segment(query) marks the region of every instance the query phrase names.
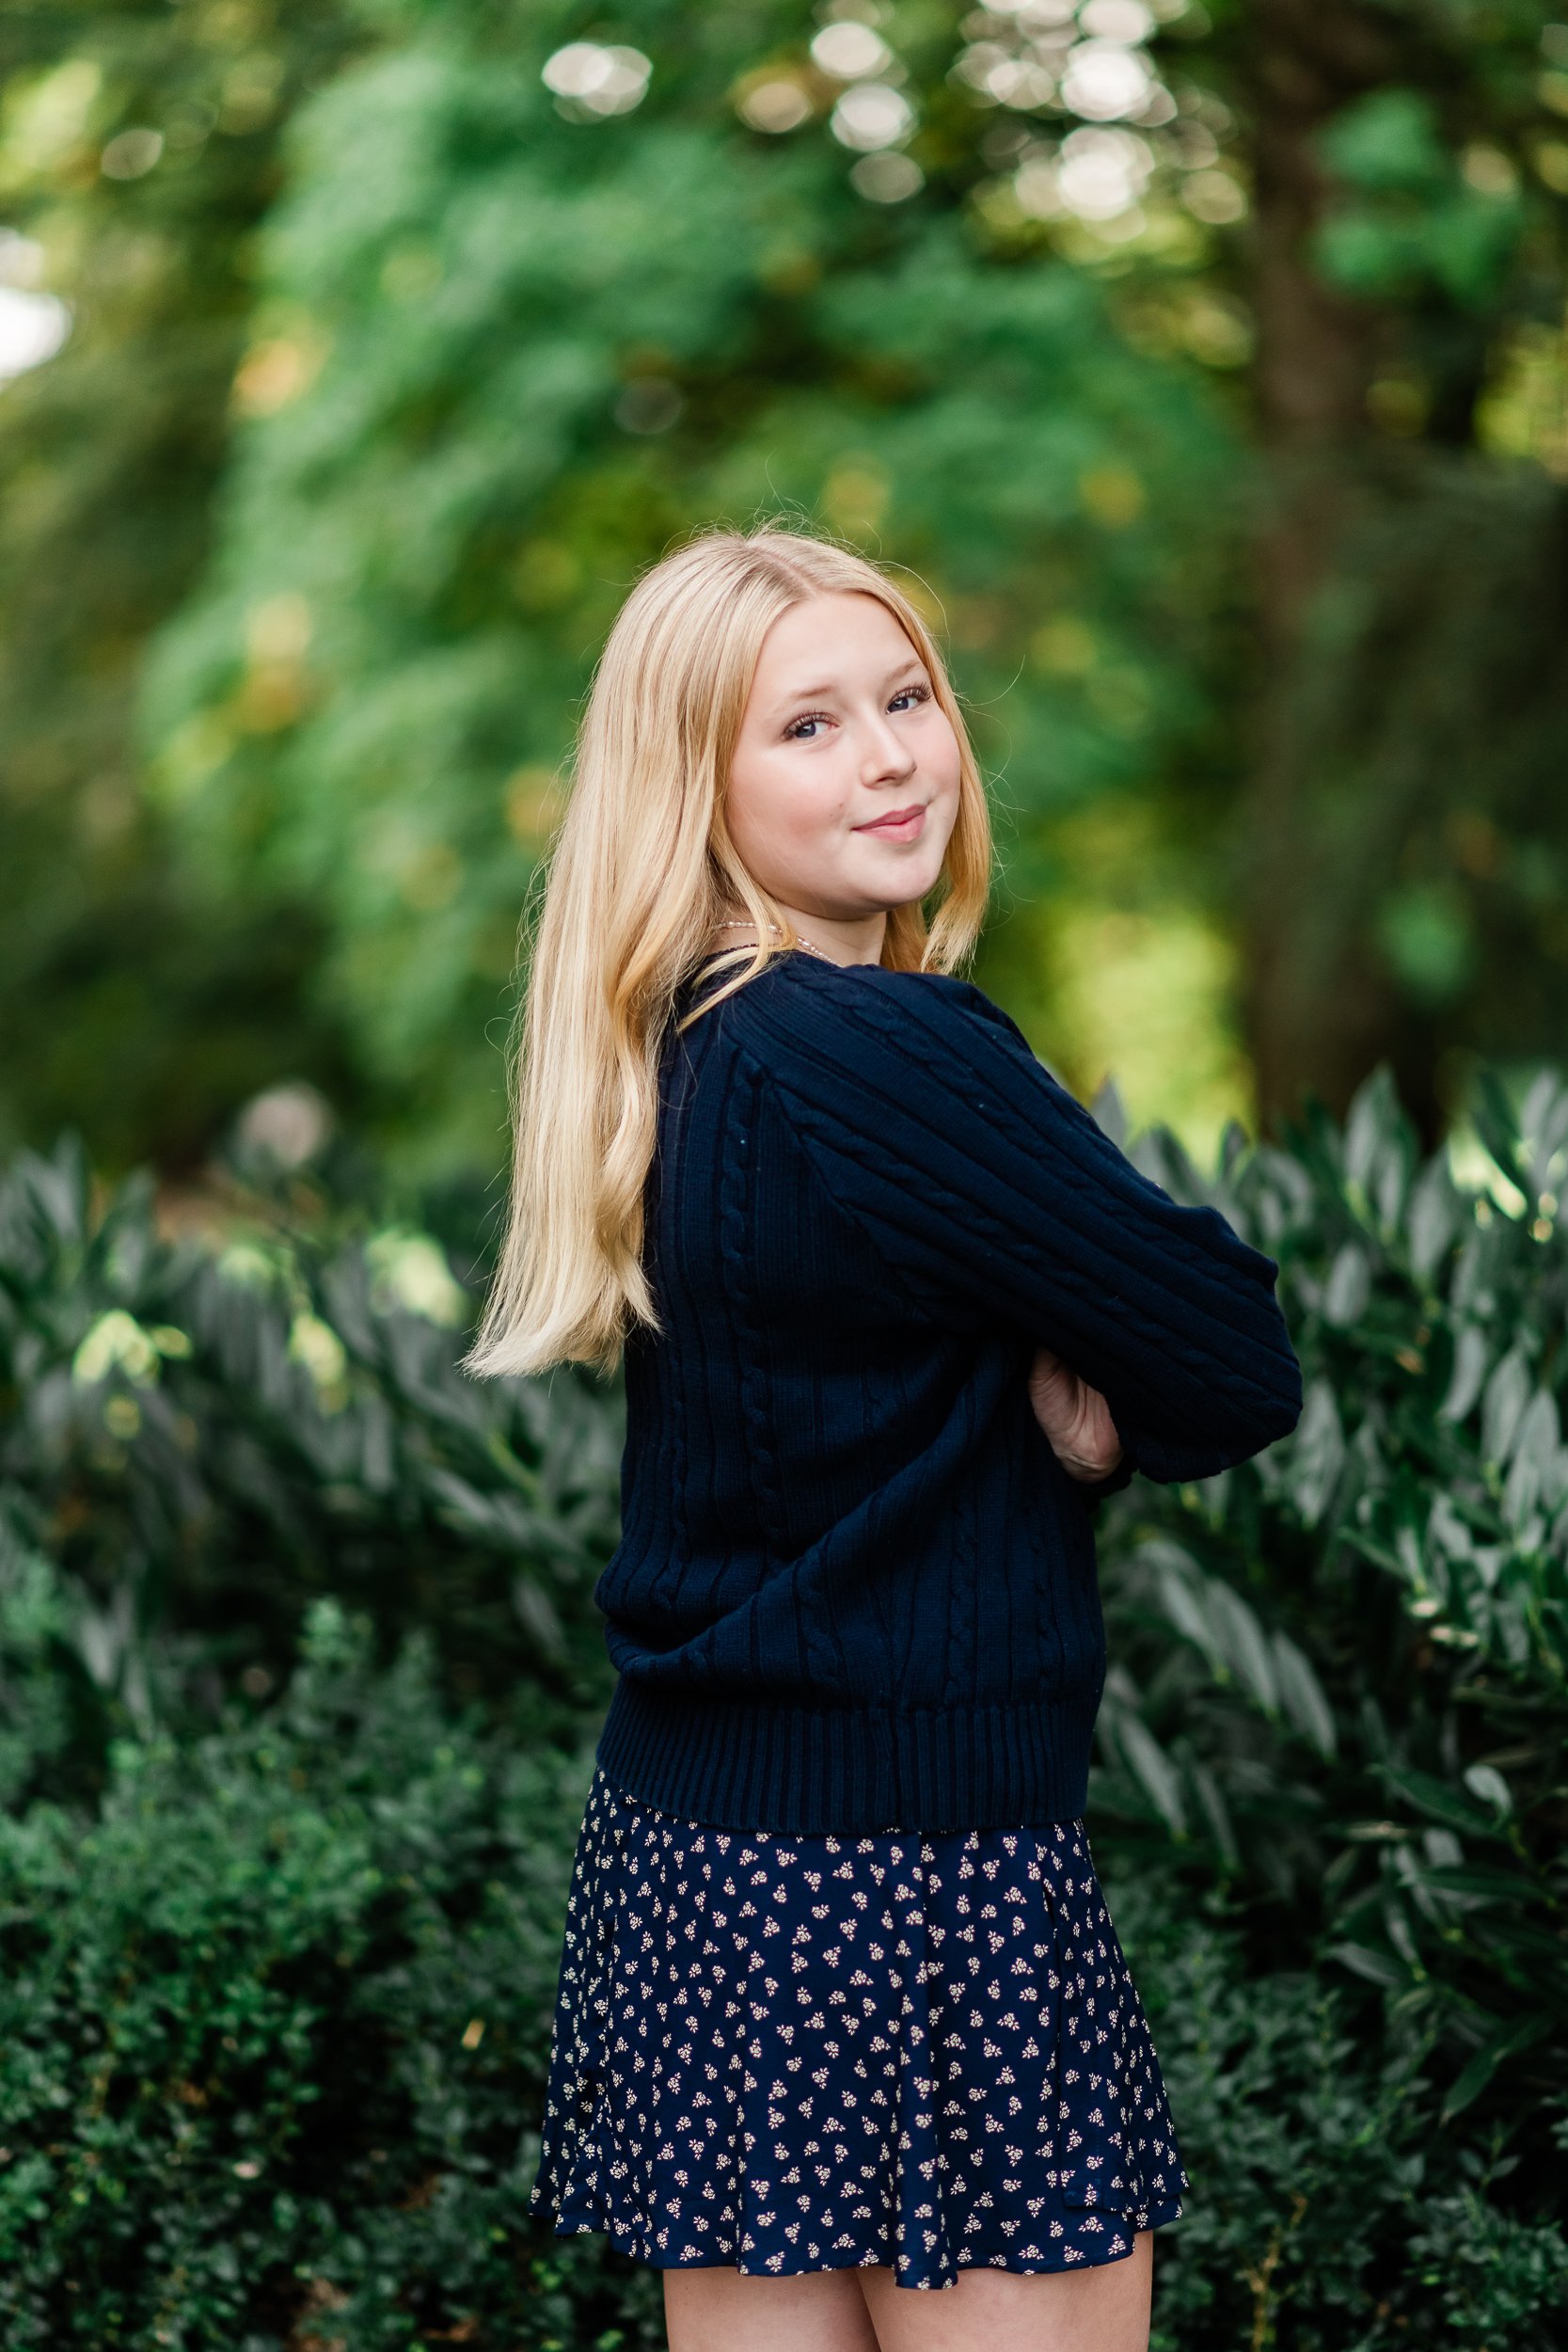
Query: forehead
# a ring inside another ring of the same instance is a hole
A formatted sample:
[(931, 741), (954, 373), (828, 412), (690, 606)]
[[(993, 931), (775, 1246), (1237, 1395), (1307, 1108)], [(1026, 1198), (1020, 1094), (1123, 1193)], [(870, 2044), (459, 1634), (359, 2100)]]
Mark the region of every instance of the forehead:
[(816, 686), (840, 677), (847, 679), (872, 667), (879, 677), (893, 666), (919, 657), (895, 616), (877, 597), (858, 592), (814, 596), (786, 610), (772, 625), (764, 642), (755, 678), (761, 692), (787, 691), (791, 681)]

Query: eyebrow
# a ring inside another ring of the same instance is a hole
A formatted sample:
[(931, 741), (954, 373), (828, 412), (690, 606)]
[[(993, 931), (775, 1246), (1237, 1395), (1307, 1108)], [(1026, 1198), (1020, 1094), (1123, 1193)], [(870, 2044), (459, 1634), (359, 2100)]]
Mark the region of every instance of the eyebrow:
[[(831, 681), (795, 688), (776, 699), (773, 709), (782, 710), (797, 703), (828, 697), (840, 690), (835, 683)], [(927, 666), (918, 652), (911, 648), (908, 659), (886, 674), (879, 690), (884, 692), (897, 680), (905, 676), (912, 670), (925, 671)]]

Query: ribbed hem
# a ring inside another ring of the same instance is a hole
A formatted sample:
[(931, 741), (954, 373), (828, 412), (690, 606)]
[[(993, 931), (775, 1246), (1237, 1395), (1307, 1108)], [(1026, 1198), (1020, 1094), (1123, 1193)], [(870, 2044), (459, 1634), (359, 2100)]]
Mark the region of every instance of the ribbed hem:
[(635, 1800), (683, 1818), (721, 1826), (798, 1834), (1002, 1828), (1076, 1819), (1085, 1811), (1091, 1737), (1100, 1693), (953, 1709), (813, 1709), (757, 1701), (712, 1701), (689, 1692), (655, 1692), (622, 1675), (597, 1742), (596, 1760), (610, 1779)]

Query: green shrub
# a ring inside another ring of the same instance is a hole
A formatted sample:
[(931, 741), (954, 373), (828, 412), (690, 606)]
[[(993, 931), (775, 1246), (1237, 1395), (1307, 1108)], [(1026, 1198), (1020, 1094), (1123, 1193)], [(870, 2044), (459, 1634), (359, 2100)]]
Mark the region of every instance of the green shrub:
[[(1443, 2123), (1429, 2039), (1404, 2020), (1377, 2034), (1333, 1969), (1258, 1970), (1242, 1929), (1158, 1872), (1125, 1883), (1107, 1878), (1110, 1905), (1150, 2020), (1192, 2186), (1182, 2218), (1157, 2240), (1154, 2351), (1382, 2352), (1433, 2339), (1472, 2352), (1555, 2352), (1568, 2303), (1568, 2244), (1539, 2192), (1533, 2219), (1514, 2210), (1518, 2159), (1501, 2151), (1496, 2132), (1477, 2137)], [(1112, 1841), (1095, 1838), (1102, 1868)]]
[[(323, 1601), (309, 1613), (302, 1664), (282, 1697), (195, 1740), (119, 1740), (93, 1819), (41, 1802), (0, 1823), (0, 2337), (15, 2352), (57, 2344), (185, 2352), (379, 2352), (457, 2341), (511, 2352), (663, 2343), (658, 2278), (612, 2252), (599, 2234), (556, 2239), (528, 2215), (566, 1887), (592, 1756), (498, 1736), (479, 1708), (454, 1715), (418, 1638), (389, 1670), (374, 1666), (370, 1630)], [(1307, 1972), (1258, 1975), (1237, 1926), (1201, 1915), (1158, 1873), (1111, 1892), (1166, 2068), (1195, 2194), (1158, 2254), (1160, 2352), (1259, 2344), (1303, 2352), (1381, 2352), (1432, 2330), (1464, 2351), (1547, 2352), (1568, 2267), (1561, 2236), (1491, 2194), (1506, 2164), (1440, 2131), (1418, 2038), (1359, 2045), (1342, 1992)]]
[(1568, 2102), (1568, 1857), (1562, 1836), (1568, 1715), (1568, 1450), (1562, 1441), (1568, 1253), (1556, 1206), (1568, 1167), (1568, 1088), (1544, 1073), (1517, 1116), (1496, 1083), (1482, 1089), (1479, 1126), (1492, 1162), (1490, 1190), (1461, 1191), (1442, 1152), (1424, 1163), (1385, 1076), (1362, 1089), (1342, 1133), (1320, 1117), (1283, 1148), (1231, 1156), (1230, 1172), (1206, 1189), (1166, 1136), (1143, 1140), (1145, 1162), (1178, 1192), (1213, 1199), (1282, 1263), (1282, 1293), (1307, 1381), (1307, 1409), (1296, 1436), (1242, 1470), (1182, 1490), (1134, 1484), (1106, 1510), (1102, 1541), (1113, 1665), (1101, 1724), (1103, 1843), (1120, 1861), (1181, 1856), (1192, 1890), (1219, 1884), (1243, 1904), (1256, 1965), (1320, 1961), (1385, 2011), (1357, 2027), (1363, 2041), (1395, 2028), (1429, 2037), (1446, 2120), (1477, 2106), (1477, 2129), (1499, 2129), (1537, 2182)]
[[(426, 1236), (324, 1196), (247, 1199), (248, 1237), (220, 1252), (161, 1239), (145, 1188), (101, 1200), (65, 1150), (0, 1178), (0, 1369), (12, 1406), (0, 1438), (0, 2311), (6, 2344), (287, 2346), (658, 2344), (658, 2282), (591, 2237), (554, 2240), (526, 2217), (569, 1864), (609, 1677), (591, 1587), (614, 1534), (620, 1397), (581, 1377), (480, 1388), (455, 1370), (466, 1304)], [(1273, 1255), (1308, 1382), (1300, 1432), (1258, 1462), (1191, 1488), (1133, 1485), (1102, 1509), (1100, 1554), (1112, 1655), (1089, 1805), (1096, 1849), (1161, 2048), (1195, 2193), (1157, 2260), (1159, 2352), (1386, 2352), (1425, 2334), (1467, 2352), (1543, 2352), (1562, 2341), (1568, 2266), (1556, 2191), (1568, 2144), (1568, 1450), (1564, 1446), (1568, 1089), (1544, 1073), (1518, 1107), (1488, 1082), (1474, 1186), (1419, 1151), (1384, 1077), (1365, 1088), (1342, 1131), (1319, 1116), (1268, 1150), (1229, 1137), (1211, 1184), (1158, 1133), (1132, 1148), (1175, 1193), (1216, 1201)]]
[(211, 1712), (225, 1680), (263, 1693), (287, 1673), (303, 1611), (323, 1593), (371, 1613), (386, 1657), (410, 1629), (429, 1629), (455, 1690), (503, 1698), (523, 1687), (555, 1699), (562, 1730), (608, 1698), (612, 1677), (588, 1594), (614, 1537), (621, 1435), (619, 1395), (567, 1369), (548, 1380), (475, 1383), (456, 1368), (473, 1304), (431, 1236), (296, 1186), (291, 1209), (275, 1192), (239, 1194), (236, 1237), (220, 1248), (160, 1233), (151, 1185), (137, 1179), (100, 1200), (76, 1148), (65, 1142), (48, 1158), (23, 1153), (0, 1178), (0, 1521), (60, 1567), (55, 1649), (75, 1659), (75, 1782), (91, 1781), (112, 1732), (165, 1721), (183, 1703)]
[(415, 1641), (389, 1672), (372, 1669), (369, 1631), (324, 1602), (311, 1613), (303, 1662), (280, 1703), (193, 1741), (119, 1741), (103, 1804), (92, 1821), (43, 1803), (0, 1823), (0, 2330), (8, 2352), (64, 2344), (255, 2352), (304, 2342), (305, 2324), (357, 2351), (437, 2340), (537, 2344), (556, 2323), (575, 2344), (647, 2314), (651, 2284), (603, 2260), (603, 2240), (586, 2239), (552, 2260), (522, 2210), (534, 2162), (566, 1880), (592, 1759), (497, 1736), (442, 1704), (426, 1646)]

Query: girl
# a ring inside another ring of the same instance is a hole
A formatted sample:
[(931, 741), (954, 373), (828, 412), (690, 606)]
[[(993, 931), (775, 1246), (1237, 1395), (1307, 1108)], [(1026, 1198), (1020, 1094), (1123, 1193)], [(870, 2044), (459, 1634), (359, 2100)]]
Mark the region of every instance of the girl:
[(942, 660), (914, 607), (878, 566), (801, 533), (768, 529), (705, 535), (651, 569), (626, 602), (598, 666), (536, 933), (522, 1033), (511, 1230), (472, 1361), (487, 1374), (624, 1361), (627, 1412), (620, 1543), (594, 1591), (619, 1680), (601, 1734), (573, 1872), (534, 2209), (660, 2269), (673, 2352), (1134, 2352), (1148, 2343), (1152, 2230), (1178, 2216), (1184, 2177), (1147, 2024), (1101, 1898), (1081, 1815), (1104, 1660), (1091, 1517), (1097, 1497), (1132, 1477), (1202, 1479), (1255, 1454), (1295, 1425), (1301, 1377), (1272, 1289), (1276, 1269), (1211, 1208), (1184, 1208), (1132, 1168), (984, 993), (954, 974), (979, 932), (990, 874), (985, 792)]

